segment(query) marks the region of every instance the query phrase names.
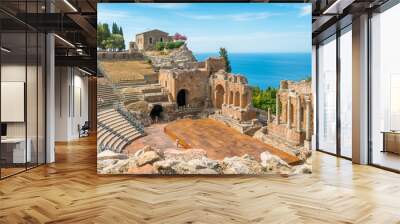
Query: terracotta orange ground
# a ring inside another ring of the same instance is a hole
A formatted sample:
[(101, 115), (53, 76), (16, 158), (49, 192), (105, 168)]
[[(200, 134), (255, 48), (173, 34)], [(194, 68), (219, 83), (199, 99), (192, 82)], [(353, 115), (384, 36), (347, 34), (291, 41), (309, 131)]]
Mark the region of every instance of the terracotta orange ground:
[(175, 140), (173, 140), (168, 136), (164, 133), (164, 128), (167, 124), (154, 124), (150, 126), (145, 128), (145, 130), (146, 136), (140, 138), (134, 141), (124, 149), (124, 152), (128, 154), (133, 154), (138, 150), (142, 148), (147, 145), (149, 145), (155, 148), (162, 149), (172, 148), (176, 148)]
[(225, 157), (240, 156), (247, 154), (251, 155), (258, 159), (260, 154), (265, 151), (267, 151), (278, 156), (290, 164), (295, 164), (299, 162), (298, 158), (283, 151), (275, 148), (249, 136), (242, 134), (234, 129), (229, 127), (222, 123), (211, 119), (201, 119), (197, 120), (187, 119), (183, 119), (172, 122), (165, 126), (164, 131), (173, 139), (177, 138), (184, 144), (185, 148), (201, 148), (207, 150), (207, 157), (220, 160)]

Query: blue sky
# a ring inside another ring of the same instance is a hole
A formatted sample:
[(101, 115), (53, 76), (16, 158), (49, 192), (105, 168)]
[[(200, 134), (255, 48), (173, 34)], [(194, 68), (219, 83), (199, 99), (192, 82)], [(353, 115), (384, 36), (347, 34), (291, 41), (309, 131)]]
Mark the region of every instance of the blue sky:
[(192, 4), (180, 3), (98, 3), (98, 18), (99, 22), (112, 24), (114, 22), (123, 27), (125, 41), (129, 47), (128, 42), (132, 41), (137, 33), (153, 29), (160, 29), (173, 35), (177, 32), (187, 36), (189, 48), (196, 53), (217, 52), (220, 47), (226, 47), (229, 53), (278, 52), (311, 52), (311, 3), (300, 4), (289, 3), (285, 4), (269, 3), (196, 3)]

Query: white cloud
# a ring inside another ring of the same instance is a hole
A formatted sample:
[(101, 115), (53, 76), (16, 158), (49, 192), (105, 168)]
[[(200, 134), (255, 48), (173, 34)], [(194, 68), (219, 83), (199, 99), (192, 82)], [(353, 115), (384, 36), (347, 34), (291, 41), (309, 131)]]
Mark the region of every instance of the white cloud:
[(189, 18), (197, 20), (215, 20), (226, 19), (236, 21), (245, 21), (258, 20), (265, 19), (272, 16), (278, 15), (280, 14), (274, 13), (264, 12), (261, 12), (257, 13), (248, 13), (228, 14), (223, 15), (207, 14), (200, 15), (192, 14), (178, 14), (180, 15)]
[(306, 16), (311, 14), (312, 10), (311, 4), (307, 4), (307, 5), (300, 8), (300, 14), (298, 15), (302, 16)]
[(244, 13), (240, 14), (232, 15), (231, 16), (234, 20), (239, 21), (256, 20), (268, 18), (269, 17), (273, 15), (271, 13), (263, 12), (261, 13)]

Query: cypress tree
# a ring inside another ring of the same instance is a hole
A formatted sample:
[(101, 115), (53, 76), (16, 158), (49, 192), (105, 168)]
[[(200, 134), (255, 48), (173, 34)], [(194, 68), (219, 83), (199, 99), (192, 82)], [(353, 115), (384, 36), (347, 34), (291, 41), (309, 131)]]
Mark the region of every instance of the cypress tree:
[(230, 62), (228, 56), (227, 50), (224, 48), (220, 48), (220, 52), (219, 50), (220, 57), (224, 58), (225, 64), (225, 71), (229, 73), (231, 72), (231, 67)]

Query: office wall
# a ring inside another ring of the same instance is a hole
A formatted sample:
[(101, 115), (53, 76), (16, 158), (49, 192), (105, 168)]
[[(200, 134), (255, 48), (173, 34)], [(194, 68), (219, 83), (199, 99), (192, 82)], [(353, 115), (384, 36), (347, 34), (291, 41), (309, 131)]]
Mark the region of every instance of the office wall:
[(85, 121), (88, 121), (88, 77), (84, 76), (78, 69), (70, 67), (56, 67), (55, 74), (56, 74), (55, 81), (55, 131), (55, 141), (67, 141), (79, 138), (78, 125), (83, 125)]
[[(33, 133), (36, 129), (36, 125), (37, 115), (36, 110), (37, 106), (37, 102), (36, 88), (37, 80), (28, 75), (27, 90), (27, 107), (30, 113), (27, 113), (27, 119), (29, 123), (34, 122), (36, 124), (28, 125), (28, 133)], [(1, 67), (2, 70), (1, 73), (2, 74), (1, 81), (6, 82), (14, 82), (16, 81), (21, 82), (25, 82), (25, 65), (8, 65), (6, 64)], [(7, 124), (7, 137), (25, 137), (25, 122), (12, 122)], [(36, 73), (36, 66), (27, 66), (27, 70), (28, 74)]]

